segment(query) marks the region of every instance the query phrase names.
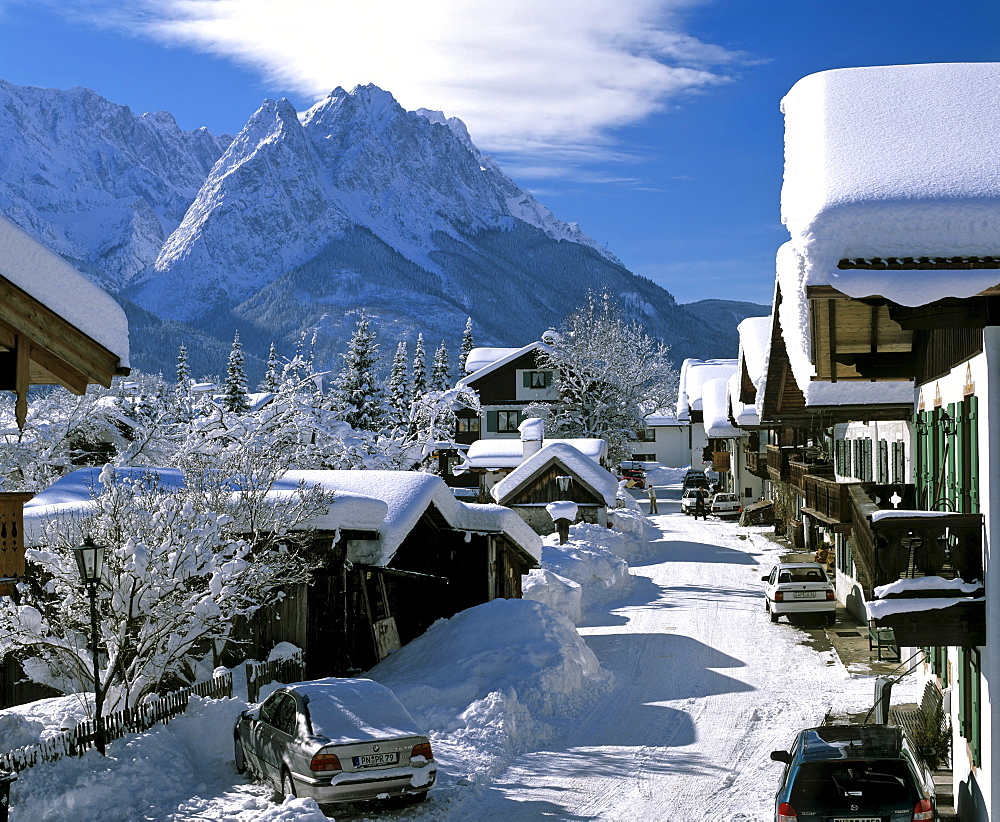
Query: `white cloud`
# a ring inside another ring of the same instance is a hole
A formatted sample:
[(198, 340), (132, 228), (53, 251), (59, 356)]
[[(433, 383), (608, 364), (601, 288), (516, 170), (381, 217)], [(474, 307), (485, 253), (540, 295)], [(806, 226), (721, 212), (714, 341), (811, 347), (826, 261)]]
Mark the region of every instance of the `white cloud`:
[(613, 129), (643, 120), (680, 95), (727, 82), (724, 66), (743, 60), (743, 56), (684, 34), (680, 12), (708, 0), (289, 0), (145, 0), (144, 4), (121, 4), (98, 0), (78, 0), (77, 8), (89, 11), (95, 21), (120, 26), (168, 44), (185, 46), (231, 59), (261, 72), (273, 89), (319, 99), (335, 87), (373, 83), (391, 92), (407, 110), (425, 106), (465, 120), (476, 143), (486, 151), (529, 158), (549, 157), (546, 166), (580, 166), (585, 155), (607, 157), (613, 151)]

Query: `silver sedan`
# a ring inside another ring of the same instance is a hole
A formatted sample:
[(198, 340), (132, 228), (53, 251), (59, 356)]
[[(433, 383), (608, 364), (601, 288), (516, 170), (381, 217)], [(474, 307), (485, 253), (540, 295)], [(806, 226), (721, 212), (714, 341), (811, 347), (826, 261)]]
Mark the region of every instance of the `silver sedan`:
[(421, 802), (435, 781), (437, 768), (428, 738), (389, 689), (370, 680), (329, 678), (283, 686), (270, 695), (257, 709), (243, 711), (234, 729), (234, 752), (237, 771), (243, 773), (248, 770), (286, 796), (310, 797), (322, 804), (404, 796)]

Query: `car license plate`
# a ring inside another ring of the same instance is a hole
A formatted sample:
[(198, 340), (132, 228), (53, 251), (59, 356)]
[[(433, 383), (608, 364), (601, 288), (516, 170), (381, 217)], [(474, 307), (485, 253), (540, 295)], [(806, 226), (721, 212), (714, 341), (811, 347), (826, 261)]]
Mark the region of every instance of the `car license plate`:
[(398, 763), (399, 755), (397, 751), (390, 753), (383, 753), (357, 756), (353, 757), (353, 763), (356, 768), (362, 768), (389, 765)]
[(857, 817), (852, 817), (848, 818), (842, 817), (831, 818), (830, 822), (882, 822), (882, 817), (865, 817), (861, 818)]
[[(800, 599), (811, 599), (816, 596), (815, 592), (807, 591), (801, 591), (797, 592), (793, 592), (793, 598)], [(864, 822), (864, 820), (858, 820), (855, 822)]]

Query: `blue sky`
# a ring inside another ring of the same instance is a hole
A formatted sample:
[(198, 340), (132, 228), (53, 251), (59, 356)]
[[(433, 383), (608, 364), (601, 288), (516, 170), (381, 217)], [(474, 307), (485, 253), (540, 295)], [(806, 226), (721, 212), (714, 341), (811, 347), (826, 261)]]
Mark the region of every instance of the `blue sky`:
[(788, 237), (778, 217), (783, 154), (780, 97), (802, 76), (830, 68), (904, 63), (1000, 60), (1000, 4), (986, 0), (945, 3), (922, 0), (572, 0), (448, 0), (343, 2), (334, 0), (132, 0), (129, 4), (100, 0), (0, 0), (0, 78), (17, 84), (62, 88), (85, 86), (138, 112), (167, 109), (186, 130), (206, 126), (215, 133), (237, 132), (265, 97), (286, 97), (302, 109), (335, 87), (372, 81), (393, 93), (408, 110), (423, 106), (465, 119), (475, 142), (562, 219), (572, 221), (615, 253), (630, 269), (663, 285), (683, 303), (710, 297), (770, 302), (775, 249)]

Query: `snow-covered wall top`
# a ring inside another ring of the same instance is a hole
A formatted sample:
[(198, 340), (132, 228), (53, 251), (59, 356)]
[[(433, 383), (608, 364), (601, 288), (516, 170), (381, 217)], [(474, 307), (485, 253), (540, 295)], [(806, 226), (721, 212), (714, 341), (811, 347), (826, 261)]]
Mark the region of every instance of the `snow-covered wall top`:
[(0, 217), (0, 274), (118, 357), (122, 366), (129, 367), (129, 339), (127, 318), (119, 304), (104, 291), (63, 259), (29, 236), (26, 232), (4, 217)]
[(683, 361), (679, 378), (677, 409), (677, 417), (681, 420), (689, 419), (690, 410), (703, 410), (702, 391), (705, 383), (713, 379), (727, 379), (736, 371), (738, 363), (737, 359), (720, 359), (702, 360), (690, 358)]
[(582, 453), (571, 445), (561, 442), (550, 442), (522, 463), (513, 471), (491, 488), (490, 492), (494, 499), (502, 503), (509, 499), (516, 491), (533, 478), (540, 469), (553, 459), (577, 476), (601, 496), (609, 507), (614, 507), (618, 489), (618, 478), (595, 461)]
[[(781, 200), (782, 218), (804, 263), (807, 284), (845, 285), (852, 297), (873, 286), (871, 273), (842, 275), (835, 267), (842, 258), (994, 255), (1000, 252), (1000, 111), (997, 101), (1000, 63), (959, 63), (837, 69), (807, 76), (794, 85), (781, 103), (785, 119), (785, 172)], [(924, 280), (946, 281), (965, 293), (970, 272), (934, 272)], [(912, 292), (914, 271), (899, 274), (890, 296)], [(996, 271), (989, 286), (1000, 282)]]

